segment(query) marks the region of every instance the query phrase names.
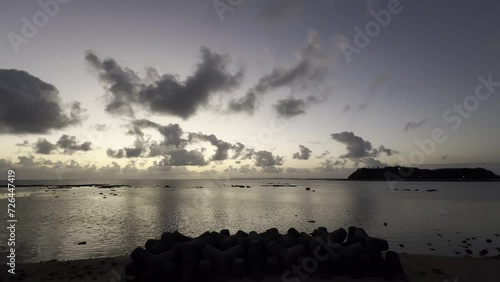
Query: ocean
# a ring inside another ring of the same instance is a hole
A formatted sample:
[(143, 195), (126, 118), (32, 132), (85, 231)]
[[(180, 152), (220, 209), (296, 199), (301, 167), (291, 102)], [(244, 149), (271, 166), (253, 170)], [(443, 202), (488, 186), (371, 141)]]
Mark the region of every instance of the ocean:
[[(355, 226), (364, 228), (369, 235), (387, 239), (392, 250), (405, 253), (462, 256), (466, 246), (473, 252), (472, 256), (478, 256), (480, 250), (487, 249), (490, 255), (499, 255), (500, 245), (500, 219), (500, 182), (408, 182), (398, 183), (388, 182), (262, 179), (228, 180), (166, 180), (16, 181), (17, 185), (40, 185), (124, 184), (132, 187), (118, 188), (72, 187), (61, 189), (49, 189), (45, 187), (16, 187), (16, 256), (18, 262), (33, 262), (106, 257), (123, 255), (144, 244), (149, 238), (159, 238), (163, 232), (177, 230), (189, 236), (197, 236), (206, 231), (218, 231), (228, 228), (232, 234), (238, 230), (259, 232), (275, 226), (283, 233), (292, 227), (301, 232), (311, 232), (322, 225), (330, 230)], [(6, 219), (7, 203), (7, 192), (5, 187), (0, 196), (0, 204)], [(0, 247), (0, 260), (4, 262), (9, 247), (4, 243)], [(274, 187), (269, 183), (290, 183), (292, 187)], [(1, 242), (6, 242), (9, 232), (0, 232)], [(245, 188), (230, 187), (243, 184)], [(84, 245), (77, 244), (86, 241)]]

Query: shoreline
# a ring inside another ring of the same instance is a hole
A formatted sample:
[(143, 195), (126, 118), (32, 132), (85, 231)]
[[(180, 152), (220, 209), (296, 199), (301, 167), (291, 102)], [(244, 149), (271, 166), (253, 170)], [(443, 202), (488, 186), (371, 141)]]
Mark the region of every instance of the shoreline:
[[(409, 281), (436, 282), (442, 282), (447, 280), (451, 282), (458, 281), (474, 281), (489, 282), (498, 281), (500, 274), (500, 257), (494, 257), (475, 258), (469, 257), (453, 257), (399, 253), (403, 267)], [(130, 256), (122, 256), (106, 258), (93, 258), (77, 260), (59, 261), (51, 261), (36, 263), (21, 263), (16, 266), (16, 274), (12, 275), (5, 270), (0, 275), (0, 281), (73, 281), (96, 281), (100, 282), (119, 281), (124, 265), (131, 261)], [(335, 276), (329, 281), (388, 281), (378, 278), (372, 278), (354, 279), (344, 276)], [(266, 277), (263, 282), (282, 281), (281, 277)], [(306, 281), (328, 281), (312, 277)], [(250, 279), (242, 279), (237, 281), (254, 281)]]

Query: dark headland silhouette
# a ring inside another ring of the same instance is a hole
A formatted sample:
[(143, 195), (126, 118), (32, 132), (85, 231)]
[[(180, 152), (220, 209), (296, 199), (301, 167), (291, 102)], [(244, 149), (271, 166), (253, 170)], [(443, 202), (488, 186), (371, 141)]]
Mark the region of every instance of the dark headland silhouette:
[(360, 168), (358, 169), (348, 177), (348, 180), (371, 180), (396, 181), (400, 180), (419, 181), (500, 181), (500, 176), (499, 176), (488, 170), (483, 168), (448, 168), (429, 170), (431, 169), (423, 169), (407, 167), (393, 166), (395, 167), (373, 168)]

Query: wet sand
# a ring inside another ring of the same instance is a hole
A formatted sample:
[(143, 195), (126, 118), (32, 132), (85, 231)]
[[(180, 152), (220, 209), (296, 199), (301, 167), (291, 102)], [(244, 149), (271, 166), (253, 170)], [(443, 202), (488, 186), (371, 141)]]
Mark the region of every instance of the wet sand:
[[(500, 281), (500, 257), (489, 258), (451, 257), (423, 255), (400, 254), (402, 263), (409, 281), (436, 282), (445, 282), (443, 281), (456, 282), (468, 281), (495, 282)], [(121, 271), (124, 265), (131, 260), (127, 255), (120, 257), (91, 259), (67, 261), (52, 261), (40, 263), (23, 264), (17, 265), (16, 271), (16, 275), (9, 274), (3, 265), (0, 277), (0, 281), (53, 281), (57, 282), (62, 281), (100, 281), (105, 282), (116, 281), (120, 281)], [(382, 279), (372, 279), (368, 278), (355, 280), (348, 277), (338, 277), (334, 276), (330, 281), (387, 281)], [(267, 278), (263, 282), (282, 281), (281, 277)], [(327, 281), (315, 278), (311, 278), (306, 281)], [(238, 281), (251, 282), (251, 279), (236, 280)]]

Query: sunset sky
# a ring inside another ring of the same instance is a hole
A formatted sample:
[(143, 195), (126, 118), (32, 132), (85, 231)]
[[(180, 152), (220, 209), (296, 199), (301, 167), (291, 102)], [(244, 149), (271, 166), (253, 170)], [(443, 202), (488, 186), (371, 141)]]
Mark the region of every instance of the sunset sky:
[(37, 1), (1, 1), (0, 6), (0, 139), (0, 166), (2, 170), (15, 168), (19, 178), (28, 179), (294, 177), (346, 177), (358, 167), (401, 165), (421, 167), (484, 167), (500, 174), (500, 131), (498, 114), (500, 107), (500, 22), (498, 1), (252, 1), (248, 0), (96, 1), (41, 0)]

